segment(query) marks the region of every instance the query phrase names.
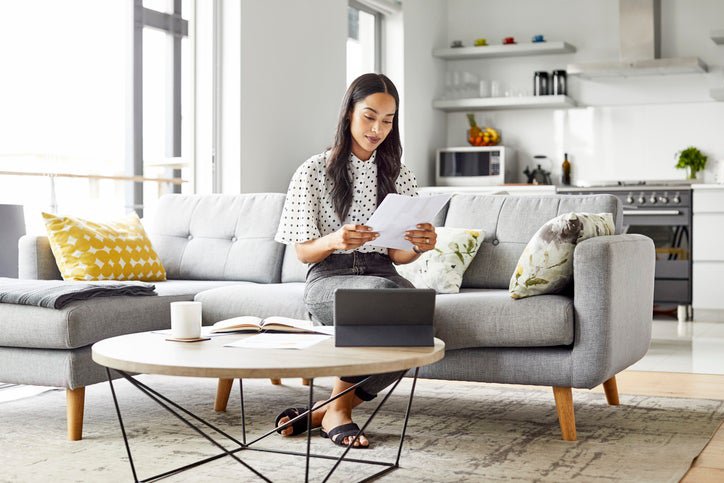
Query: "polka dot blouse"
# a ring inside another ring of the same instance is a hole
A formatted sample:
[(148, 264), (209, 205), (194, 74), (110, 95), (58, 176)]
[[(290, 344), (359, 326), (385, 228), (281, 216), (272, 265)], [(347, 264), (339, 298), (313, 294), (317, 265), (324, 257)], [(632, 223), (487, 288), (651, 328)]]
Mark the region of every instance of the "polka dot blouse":
[[(352, 203), (346, 219), (341, 223), (335, 211), (331, 193), (333, 181), (326, 175), (326, 152), (312, 157), (302, 164), (295, 173), (289, 186), (279, 226), (275, 238), (279, 243), (290, 244), (302, 243), (325, 236), (338, 230), (345, 224), (365, 224), (377, 207), (377, 165), (375, 161), (376, 153), (367, 161), (362, 161), (353, 154), (350, 155), (349, 171), (351, 176), (354, 190)], [(402, 164), (400, 173), (395, 183), (397, 194), (412, 196), (417, 196), (417, 182), (413, 173), (406, 165)], [(387, 254), (387, 249), (365, 245), (353, 250), (338, 250), (333, 253), (372, 252)]]

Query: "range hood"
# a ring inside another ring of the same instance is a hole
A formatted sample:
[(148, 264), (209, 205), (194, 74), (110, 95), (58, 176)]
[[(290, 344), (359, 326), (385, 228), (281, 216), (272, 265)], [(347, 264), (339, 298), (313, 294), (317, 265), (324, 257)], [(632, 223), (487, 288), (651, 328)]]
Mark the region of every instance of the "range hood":
[(660, 30), (660, 0), (619, 0), (620, 61), (588, 62), (568, 65), (567, 70), (568, 75), (579, 75), (583, 77), (632, 76), (670, 74), (703, 73), (707, 71), (707, 65), (697, 57), (659, 58), (660, 42), (659, 34)]

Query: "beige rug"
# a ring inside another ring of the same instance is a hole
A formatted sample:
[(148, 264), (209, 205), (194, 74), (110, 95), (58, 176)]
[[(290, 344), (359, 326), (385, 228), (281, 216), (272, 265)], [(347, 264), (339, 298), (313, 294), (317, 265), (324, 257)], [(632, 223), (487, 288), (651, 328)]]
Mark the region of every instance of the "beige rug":
[[(400, 467), (382, 481), (576, 481), (595, 482), (629, 481), (678, 482), (724, 419), (724, 401), (622, 396), (620, 407), (608, 407), (602, 394), (574, 392), (579, 441), (570, 444), (561, 440), (551, 391), (538, 391), (471, 383), (420, 380)], [(107, 383), (89, 387), (86, 392), (85, 440), (73, 443), (65, 441), (65, 392), (47, 392), (34, 397), (0, 404), (2, 466), (0, 481), (77, 481), (88, 482), (131, 481), (131, 474)], [(217, 450), (124, 381), (116, 384), (140, 479), (218, 452)], [(144, 382), (236, 435), (240, 433), (238, 387), (235, 383), (227, 413), (213, 413), (214, 380), (140, 376)], [(261, 433), (281, 408), (306, 401), (306, 388), (297, 380), (285, 380), (285, 386), (272, 386), (266, 381), (244, 381), (251, 433)], [(394, 459), (399, 431), (410, 381), (405, 381), (368, 434), (375, 448), (353, 453), (366, 458)], [(275, 481), (303, 481), (303, 458), (244, 451), (245, 460)], [(249, 471), (227, 457), (164, 481), (257, 481)], [(344, 463), (331, 481), (353, 481), (373, 473), (369, 468)], [(303, 451), (305, 439), (274, 436), (262, 443)], [(332, 454), (338, 449), (315, 434), (312, 441), (314, 451)], [(313, 459), (313, 477), (319, 482), (332, 463)], [(319, 395), (329, 391), (330, 379), (320, 381)]]

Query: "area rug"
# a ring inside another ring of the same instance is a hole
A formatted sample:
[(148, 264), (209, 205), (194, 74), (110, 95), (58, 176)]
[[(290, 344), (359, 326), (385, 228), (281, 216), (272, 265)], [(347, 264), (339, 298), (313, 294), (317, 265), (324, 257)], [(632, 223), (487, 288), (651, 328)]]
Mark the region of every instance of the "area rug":
[[(602, 394), (580, 391), (574, 392), (578, 442), (562, 442), (551, 392), (460, 382), (419, 380), (399, 469), (383, 477), (382, 481), (427, 482), (494, 481), (676, 482), (683, 476), (724, 419), (724, 401), (635, 396), (622, 396), (620, 407), (608, 406)], [(1, 423), (0, 442), (3, 463), (0, 481), (104, 481), (133, 481), (107, 383), (87, 387), (84, 441), (65, 442), (65, 393), (47, 392), (34, 397), (0, 404)], [(116, 386), (140, 479), (219, 452), (212, 446), (124, 381), (117, 381)], [(214, 413), (215, 380), (140, 375), (142, 381), (237, 436), (241, 433), (238, 387), (235, 383), (227, 413)], [(259, 435), (268, 428), (279, 409), (306, 402), (307, 390), (299, 380), (287, 380), (275, 387), (266, 380), (245, 380), (244, 390), (250, 433)], [(354, 456), (395, 461), (397, 443), (411, 381), (405, 379), (367, 433), (374, 448), (354, 451)], [(273, 481), (303, 481), (303, 458), (244, 451), (242, 458)], [(258, 481), (250, 471), (227, 457), (168, 478), (164, 481)], [(344, 462), (330, 481), (357, 481), (375, 472), (371, 468)], [(271, 436), (263, 445), (303, 452), (305, 439)], [(313, 451), (334, 455), (340, 450), (316, 433), (312, 439)], [(310, 477), (320, 482), (332, 464), (327, 460), (315, 459)], [(316, 386), (319, 395), (329, 392), (331, 379), (322, 379)]]

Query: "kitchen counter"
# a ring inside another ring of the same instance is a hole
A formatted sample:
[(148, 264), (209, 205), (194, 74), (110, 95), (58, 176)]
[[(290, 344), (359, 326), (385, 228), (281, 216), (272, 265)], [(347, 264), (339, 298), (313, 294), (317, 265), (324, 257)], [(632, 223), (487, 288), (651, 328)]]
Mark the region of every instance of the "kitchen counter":
[(694, 190), (724, 190), (724, 184), (720, 183), (708, 183), (706, 184), (693, 184), (691, 185)]
[(553, 195), (557, 192), (555, 185), (538, 185), (512, 184), (510, 185), (478, 186), (440, 186), (420, 187), (418, 191), (423, 194), (448, 193), (481, 194), (504, 194), (506, 193), (516, 195), (544, 195), (548, 194)]

